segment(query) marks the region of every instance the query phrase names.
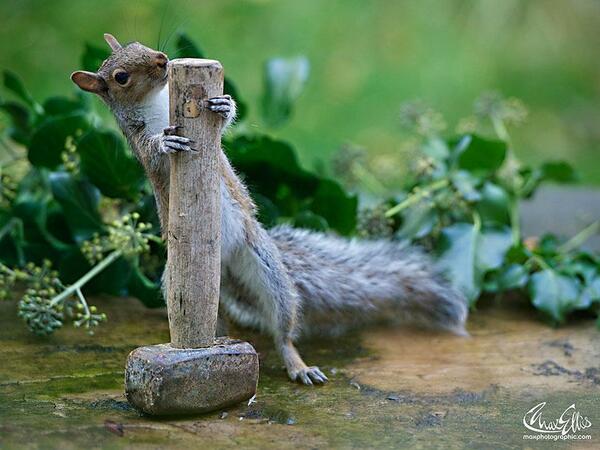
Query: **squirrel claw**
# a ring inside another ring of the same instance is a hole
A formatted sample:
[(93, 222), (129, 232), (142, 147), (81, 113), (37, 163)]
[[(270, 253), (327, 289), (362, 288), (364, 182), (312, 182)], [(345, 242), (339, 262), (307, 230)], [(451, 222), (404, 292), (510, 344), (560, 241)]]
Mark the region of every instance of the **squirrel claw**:
[(301, 373), (299, 376), (303, 384), (308, 385), (313, 385), (313, 383), (307, 373)]
[(224, 95), (220, 96), (214, 97), (207, 100), (207, 108), (211, 111), (217, 113), (227, 121), (231, 121), (235, 117), (236, 109), (235, 102), (230, 95)]
[(226, 94), (221, 96), (213, 97), (207, 100), (209, 104), (214, 105), (230, 105), (232, 101), (232, 97), (231, 96)]
[(164, 134), (167, 135), (175, 135), (177, 131), (183, 128), (183, 126), (177, 125), (173, 126), (169, 126), (164, 129)]
[(306, 367), (297, 371), (291, 375), (292, 380), (301, 382), (306, 385), (323, 384), (329, 381), (327, 377), (318, 367), (314, 366), (312, 367)]
[(185, 137), (167, 133), (172, 132), (171, 128), (176, 128), (174, 127), (169, 127), (164, 130), (162, 137), (160, 149), (162, 153), (171, 154), (179, 151), (192, 152), (196, 153), (199, 151), (195, 148), (191, 147), (192, 144), (195, 144), (195, 141)]

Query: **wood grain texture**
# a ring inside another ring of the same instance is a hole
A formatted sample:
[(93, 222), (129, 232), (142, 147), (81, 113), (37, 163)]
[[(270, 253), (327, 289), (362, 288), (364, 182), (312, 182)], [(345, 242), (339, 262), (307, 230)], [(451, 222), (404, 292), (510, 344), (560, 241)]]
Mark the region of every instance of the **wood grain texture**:
[(205, 99), (223, 94), (223, 72), (221, 64), (217, 61), (198, 59), (179, 59), (171, 62), (169, 68), (170, 125), (183, 127), (177, 133), (193, 140), (198, 153), (181, 152), (171, 155), (170, 168), (169, 216), (168, 233), (168, 285), (167, 302), (172, 346), (180, 348), (209, 347), (214, 342), (219, 298), (220, 272), (220, 221), (221, 217), (219, 163), (221, 117), (205, 108), (203, 104)]

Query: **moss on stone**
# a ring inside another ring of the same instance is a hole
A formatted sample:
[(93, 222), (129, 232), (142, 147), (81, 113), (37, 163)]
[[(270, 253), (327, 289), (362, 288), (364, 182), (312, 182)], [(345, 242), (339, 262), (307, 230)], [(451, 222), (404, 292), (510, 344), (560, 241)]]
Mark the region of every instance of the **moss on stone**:
[[(497, 313), (489, 310), (478, 313), (471, 320), (472, 340), (455, 342), (453, 337), (391, 330), (378, 330), (343, 338), (302, 343), (300, 348), (308, 363), (320, 365), (332, 380), (326, 386), (310, 388), (289, 382), (269, 339), (243, 330), (232, 330), (232, 334), (253, 342), (261, 357), (261, 375), (256, 402), (199, 417), (168, 419), (143, 417), (129, 406), (122, 393), (125, 355), (136, 346), (167, 341), (168, 329), (164, 311), (146, 310), (133, 300), (103, 299), (97, 301), (110, 317), (93, 338), (77, 330), (65, 329), (48, 339), (34, 338), (14, 316), (14, 304), (0, 303), (0, 448), (199, 448), (292, 448), (347, 447), (364, 448), (511, 448), (524, 446), (522, 415), (535, 404), (546, 400), (549, 414), (558, 414), (572, 403), (592, 420), (591, 433), (594, 437), (600, 400), (594, 378), (584, 375), (597, 354), (598, 334), (591, 322), (584, 321), (569, 329), (555, 331), (512, 311)], [(575, 345), (571, 357), (563, 354), (560, 346), (544, 344), (551, 338), (568, 339)], [(498, 381), (485, 375), (503, 366), (506, 376)], [(549, 359), (566, 370), (540, 370)], [(532, 350), (518, 353), (519, 341)], [(462, 368), (473, 376), (466, 380)], [(524, 378), (513, 376), (520, 369)], [(496, 341), (498, 351), (490, 350)]]

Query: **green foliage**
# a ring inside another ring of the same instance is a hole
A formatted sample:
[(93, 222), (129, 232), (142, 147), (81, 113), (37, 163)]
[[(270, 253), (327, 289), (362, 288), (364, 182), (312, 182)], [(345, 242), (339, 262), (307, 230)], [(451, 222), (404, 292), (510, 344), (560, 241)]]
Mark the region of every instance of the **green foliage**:
[[(431, 250), (454, 284), (466, 294), (473, 306), (484, 295), (516, 290), (530, 297), (533, 305), (554, 323), (563, 322), (572, 311), (597, 309), (600, 302), (600, 259), (578, 249), (586, 237), (598, 231), (595, 223), (565, 244), (552, 237), (523, 239), (519, 226), (519, 201), (532, 195), (542, 181), (567, 182), (577, 178), (569, 164), (558, 160), (534, 168), (522, 166), (514, 157), (506, 126), (522, 121), (526, 110), (517, 100), (490, 95), (479, 100), (469, 131), (447, 140), (441, 133), (447, 128), (443, 116), (418, 101), (402, 107), (401, 124), (416, 131), (419, 144), (414, 171), (403, 192), (358, 213), (358, 195), (345, 190), (339, 182), (302, 168), (292, 144), (239, 127), (223, 143), (229, 157), (246, 182), (259, 208), (259, 219), (268, 227), (282, 223), (349, 236), (378, 237), (411, 240)], [(11, 122), (4, 135), (25, 149), (13, 153), (0, 164), (0, 298), (10, 297), (18, 283), (25, 289), (19, 305), (19, 314), (36, 334), (50, 334), (68, 319), (90, 331), (106, 318), (86, 302), (84, 294), (100, 292), (136, 296), (149, 307), (163, 306), (160, 279), (166, 256), (159, 232), (151, 190), (139, 165), (126, 149), (125, 139), (95, 117), (85, 94), (74, 98), (52, 97), (38, 104), (15, 74), (4, 73), (4, 87), (11, 100), (0, 100), (0, 108)], [(303, 57), (291, 60), (275, 59), (267, 62), (261, 112), (265, 124), (276, 127), (288, 120), (308, 75), (308, 63)], [(367, 169), (363, 151), (347, 145), (334, 161), (334, 171), (356, 189), (366, 188), (381, 197), (386, 194), (382, 176)], [(175, 43), (177, 57), (204, 57), (204, 52), (188, 38), (180, 34)], [(84, 68), (95, 71), (109, 52), (86, 44), (83, 59)], [(471, 125), (488, 119), (498, 137), (481, 137)], [(236, 99), (243, 119), (246, 108), (232, 82), (225, 79), (225, 91)]]
[(382, 216), (395, 219), (392, 233), (401, 238), (415, 240), (437, 253), (439, 266), (468, 298), (473, 307), (483, 294), (499, 295), (515, 289), (531, 298), (532, 305), (554, 323), (563, 323), (571, 312), (578, 310), (600, 310), (598, 275), (600, 271), (600, 257), (578, 250), (581, 244), (600, 229), (600, 223), (594, 223), (563, 245), (554, 237), (523, 239), (520, 228), (519, 201), (531, 196), (543, 181), (570, 182), (578, 178), (572, 167), (564, 161), (548, 162), (536, 168), (526, 167), (517, 161), (511, 149), (507, 125), (521, 121), (525, 114), (523, 105), (514, 99), (504, 100), (500, 97), (487, 94), (476, 103), (478, 119), (488, 118), (497, 134), (497, 139), (483, 138), (472, 133), (445, 140), (440, 135), (443, 119), (429, 108), (415, 102), (403, 108), (402, 124), (413, 129), (420, 138), (419, 151), (421, 155), (415, 166), (416, 177), (407, 185), (407, 193), (390, 206)]
[(504, 262), (505, 256), (511, 245), (511, 231), (505, 227), (496, 229), (483, 228), (479, 222), (473, 224), (469, 223), (459, 222), (442, 229), (438, 247), (440, 255), (439, 264), (451, 278), (454, 282), (466, 295), (473, 306), (481, 294), (483, 287), (483, 280), (486, 273), (500, 268)]
[(51, 117), (42, 122), (40, 126), (34, 128), (29, 146), (28, 157), (31, 163), (35, 166), (39, 166), (49, 168), (55, 168), (61, 164), (61, 155), (64, 150), (67, 137), (70, 136), (75, 137), (82, 134), (89, 126), (86, 116), (79, 113), (62, 116)]
[[(288, 143), (275, 140), (267, 136), (240, 136), (225, 143), (226, 152), (233, 165), (244, 174), (253, 193), (260, 194), (257, 198), (260, 206), (266, 206), (261, 218), (269, 227), (282, 222), (303, 223), (310, 228), (323, 229), (331, 228), (342, 234), (353, 234), (356, 223), (357, 196), (346, 193), (337, 182), (316, 175), (300, 167), (294, 150)], [(330, 205), (337, 205), (333, 209)]]
[(43, 110), (39, 104), (35, 101), (26, 89), (19, 77), (15, 73), (8, 71), (4, 71), (4, 85), (7, 90), (12, 92), (16, 97), (34, 110), (38, 114), (42, 114)]
[(104, 196), (115, 198), (122, 198), (133, 200), (139, 196), (145, 178), (142, 168), (125, 148), (125, 144), (121, 136), (111, 131), (101, 131), (91, 130), (78, 142), (78, 151), (80, 158), (80, 165), (81, 171), (100, 191)]
[(104, 46), (100, 47), (94, 46), (86, 43), (81, 59), (81, 65), (83, 69), (87, 71), (94, 72), (98, 70), (104, 60), (110, 55), (110, 51)]
[(507, 148), (505, 143), (500, 141), (492, 141), (481, 138), (477, 136), (467, 135), (456, 149), (458, 167), (462, 169), (470, 172), (474, 175), (487, 175), (495, 172), (501, 167), (505, 160), (506, 156)]
[(76, 242), (87, 238), (102, 227), (102, 222), (98, 210), (99, 198), (100, 198), (98, 190), (92, 184), (85, 180), (75, 178), (71, 175), (65, 172), (52, 172), (49, 176), (50, 187), (54, 198), (61, 206), (67, 223)]
[[(98, 121), (85, 97), (80, 95), (74, 98), (51, 97), (40, 105), (33, 99), (17, 76), (7, 72), (4, 77), (5, 90), (16, 100), (0, 101), (0, 107), (12, 123), (5, 136), (25, 146), (26, 152), (11, 157), (6, 167), (0, 167), (0, 260), (2, 273), (0, 291), (4, 297), (9, 296), (15, 283), (25, 284), (26, 291), (20, 302), (20, 314), (32, 331), (39, 334), (50, 334), (71, 316), (75, 325), (91, 329), (104, 319), (87, 306), (84, 294), (102, 292), (114, 295), (134, 295), (150, 307), (163, 306), (160, 282), (165, 253), (161, 242), (151, 190), (140, 166), (126, 149), (125, 139)], [(353, 234), (356, 221), (357, 197), (348, 193), (335, 181), (320, 177), (300, 167), (294, 150), (288, 143), (257, 134), (239, 134), (225, 144), (236, 167), (247, 180), (254, 195), (261, 207), (261, 217), (268, 226), (284, 222), (324, 231), (332, 229), (342, 234)], [(49, 259), (53, 266), (51, 286), (31, 288), (26, 277), (18, 277), (28, 264), (39, 264)], [(109, 53), (103, 48), (86, 45), (82, 59), (85, 70), (95, 71)], [(203, 51), (182, 34), (176, 41), (176, 56), (181, 57), (204, 57)], [(242, 119), (246, 107), (231, 80), (225, 79), (225, 91), (236, 99)], [(7, 171), (20, 166), (18, 178)], [(293, 98), (288, 97), (286, 107), (288, 116)], [(298, 95), (300, 87), (296, 86), (292, 97)]]

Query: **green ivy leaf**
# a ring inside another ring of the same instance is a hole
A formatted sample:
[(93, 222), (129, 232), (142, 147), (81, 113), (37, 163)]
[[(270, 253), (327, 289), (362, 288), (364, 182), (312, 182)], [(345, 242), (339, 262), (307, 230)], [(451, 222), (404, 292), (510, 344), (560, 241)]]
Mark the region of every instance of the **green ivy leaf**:
[(568, 163), (564, 161), (554, 161), (545, 163), (540, 167), (541, 177), (544, 180), (552, 181), (560, 183), (569, 183), (577, 181), (579, 177), (574, 168)]
[(14, 141), (23, 145), (27, 145), (29, 141), (31, 133), (31, 119), (29, 110), (19, 103), (10, 101), (2, 101), (0, 103), (0, 110), (2, 110), (9, 116), (12, 125), (8, 130), (8, 134)]
[(191, 40), (185, 33), (179, 33), (175, 43), (175, 58), (198, 58), (202, 59), (206, 58), (205, 54), (196, 43)]
[(329, 227), (327, 221), (321, 216), (314, 213), (310, 211), (302, 211), (294, 217), (294, 226), (296, 227), (314, 230), (323, 232), (328, 230)]
[(265, 227), (269, 228), (274, 226), (278, 224), (278, 219), (281, 215), (281, 213), (276, 205), (267, 197), (257, 192), (253, 192), (252, 196), (258, 210), (258, 217), (260, 221)]
[(523, 241), (518, 244), (510, 248), (506, 255), (506, 261), (510, 263), (515, 263), (524, 264), (530, 259), (532, 255), (532, 251), (523, 245)]
[(138, 266), (134, 266), (127, 286), (129, 294), (139, 299), (147, 307), (152, 308), (163, 307), (165, 303), (162, 292), (161, 285), (159, 282), (154, 282), (145, 276), (144, 274)]
[(423, 146), (423, 151), (426, 155), (439, 162), (443, 162), (450, 156), (450, 151), (448, 145), (444, 140), (437, 138), (431, 138), (426, 141)]
[(545, 314), (553, 321), (557, 323), (563, 323), (568, 313), (580, 307), (580, 300), (581, 286), (576, 278), (563, 275), (552, 269), (547, 269), (532, 275), (529, 281), (528, 288), (534, 306)]
[[(13, 211), (14, 216), (19, 218), (22, 222), (28, 243), (48, 244), (58, 251), (62, 251), (69, 247), (70, 236), (63, 232), (63, 236), (55, 236), (48, 226), (50, 218), (56, 221), (56, 217), (52, 217), (53, 213), (52, 206), (52, 198), (47, 192), (39, 191), (26, 191), (19, 194), (14, 204)], [(60, 221), (64, 226), (64, 219), (61, 214)]]
[(593, 303), (600, 303), (600, 275), (596, 275), (593, 279), (589, 280), (584, 287), (580, 299), (579, 306), (583, 309), (588, 308)]
[(500, 271), (498, 278), (498, 285), (501, 291), (520, 288), (524, 287), (527, 283), (529, 279), (529, 275), (527, 269), (523, 265), (517, 264), (511, 264)]
[(481, 189), (481, 199), (476, 205), (476, 210), (479, 214), (484, 224), (493, 224), (510, 225), (510, 200), (507, 192), (499, 186), (491, 182), (486, 181)]
[(489, 175), (497, 171), (502, 165), (506, 156), (507, 148), (505, 142), (484, 139), (473, 134), (468, 141), (468, 143), (458, 156), (458, 167), (477, 174)]
[[(120, 257), (108, 266), (86, 284), (84, 288), (85, 294), (89, 295), (99, 293), (103, 293), (116, 296), (123, 296), (127, 295), (127, 287), (132, 274), (132, 264), (124, 258)], [(65, 254), (58, 267), (61, 279), (64, 283), (73, 283), (90, 270), (92, 267), (82, 254), (80, 250), (77, 246), (73, 246), (70, 251)]]
[(81, 161), (81, 170), (100, 190), (106, 196), (114, 198), (122, 198), (133, 199), (138, 196), (145, 180), (143, 171), (138, 163), (126, 150), (122, 138), (116, 133), (109, 131), (104, 132), (91, 130), (78, 142), (78, 150)]
[(536, 251), (546, 256), (551, 257), (555, 255), (559, 252), (559, 248), (561, 243), (558, 238), (558, 237), (552, 234), (544, 234), (539, 241)]
[(130, 261), (123, 257), (116, 260), (102, 271), (88, 283), (84, 289), (87, 292), (92, 293), (103, 293), (115, 296), (126, 296), (128, 292), (127, 289), (132, 272), (132, 265)]
[(484, 278), (484, 291), (492, 293), (497, 293), (515, 289), (523, 288), (527, 283), (529, 279), (529, 275), (527, 269), (523, 266), (519, 264), (509, 264), (487, 274)]
[(452, 173), (450, 177), (454, 187), (467, 202), (475, 202), (481, 200), (481, 195), (477, 189), (477, 186), (481, 181), (471, 173), (464, 170), (460, 170)]
[[(19, 183), (16, 197), (11, 212), (14, 217), (19, 219), (23, 236), (21, 241), (24, 253), (36, 261), (45, 258), (52, 258), (70, 246), (73, 242), (69, 233), (66, 229), (66, 222), (60, 206), (55, 202), (50, 192), (48, 177), (46, 172), (31, 169)], [(48, 252), (45, 256), (38, 252), (42, 250)], [(33, 256), (38, 254), (39, 258)]]
[(267, 124), (273, 127), (280, 126), (290, 118), (293, 108), (294, 103), (301, 93), (308, 78), (309, 70), (309, 62), (304, 56), (290, 59), (276, 58), (267, 61), (264, 72), (264, 92), (262, 100), (262, 117)]
[(47, 119), (34, 131), (28, 152), (29, 161), (35, 166), (51, 168), (55, 168), (62, 163), (61, 154), (65, 149), (66, 140), (69, 135), (74, 137), (83, 133), (89, 128), (89, 123), (86, 117), (79, 113), (71, 115)]
[(111, 54), (110, 50), (104, 47), (99, 47), (86, 43), (81, 59), (81, 63), (83, 70), (92, 72), (96, 72), (102, 64)]
[(590, 283), (597, 277), (600, 266), (595, 262), (591, 256), (585, 253), (580, 254), (576, 260), (566, 260), (567, 264), (562, 270), (564, 272), (569, 275), (576, 276), (580, 276), (585, 283)]
[(479, 234), (477, 249), (477, 258), (476, 262), (478, 271), (485, 272), (497, 269), (502, 266), (506, 255), (512, 244), (512, 236), (509, 227), (503, 228), (484, 228)]
[(355, 195), (347, 194), (341, 186), (335, 181), (328, 179), (321, 179), (316, 191), (313, 195), (312, 202), (309, 203), (309, 208), (317, 215), (323, 218), (329, 226), (345, 236), (353, 233), (356, 227), (356, 223), (358, 203), (358, 199)]
[(281, 185), (287, 184), (293, 191), (295, 196), (307, 196), (317, 188), (319, 181), (317, 177), (300, 167), (295, 151), (288, 143), (265, 136), (242, 136), (226, 143), (225, 147), (234, 167), (243, 172), (250, 187), (254, 187), (262, 194), (274, 200)]
[(432, 203), (427, 202), (421, 202), (407, 209), (402, 215), (403, 219), (401, 228), (398, 231), (398, 237), (402, 239), (406, 239), (410, 240), (423, 238), (430, 233), (438, 222), (438, 217)]
[(86, 101), (87, 97), (79, 96), (75, 99), (58, 96), (48, 98), (44, 103), (43, 107), (46, 114), (52, 116), (60, 116), (71, 115), (77, 113), (85, 113), (88, 109), (88, 104)]
[(475, 303), (481, 292), (485, 274), (500, 267), (511, 244), (511, 236), (509, 228), (499, 229), (481, 229), (477, 226), (469, 223), (457, 223), (443, 229), (438, 246), (439, 258), (438, 263), (441, 269), (446, 272), (453, 284), (465, 294), (469, 300), (471, 305)]
[(87, 181), (74, 179), (70, 174), (63, 172), (52, 172), (49, 177), (51, 189), (54, 197), (61, 206), (64, 212), (64, 216), (73, 236), (74, 240), (78, 243), (90, 238), (94, 233), (102, 231), (103, 225), (98, 210), (98, 206), (100, 194), (97, 188)]
[(35, 101), (31, 95), (27, 90), (24, 85), (21, 79), (14, 73), (10, 71), (6, 70), (3, 72), (4, 80), (4, 86), (21, 100), (33, 109), (34, 112), (39, 115), (43, 114), (44, 112), (43, 108)]
[(241, 172), (255, 199), (266, 198), (270, 201), (268, 218), (274, 223), (278, 222), (273, 214), (288, 218), (293, 218), (302, 211), (309, 210), (325, 219), (330, 227), (343, 234), (352, 234), (356, 223), (357, 197), (349, 194), (335, 181), (319, 177), (304, 169), (299, 164), (294, 149), (287, 143), (264, 136), (245, 137), (244, 135), (226, 143), (225, 147), (233, 166)]
[(468, 299), (471, 305), (475, 303), (481, 291), (482, 285), (482, 278), (480, 272), (476, 270), (477, 243), (479, 232), (473, 224), (465, 223), (457, 223), (443, 229), (439, 244), (441, 251), (441, 255), (438, 261), (440, 268), (445, 272), (452, 282), (454, 286), (461, 290)]
[(0, 211), (0, 260), (4, 263), (12, 266), (17, 265), (22, 266), (26, 263), (25, 258), (26, 243), (24, 236), (24, 227), (21, 219), (14, 216), (12, 212)]

